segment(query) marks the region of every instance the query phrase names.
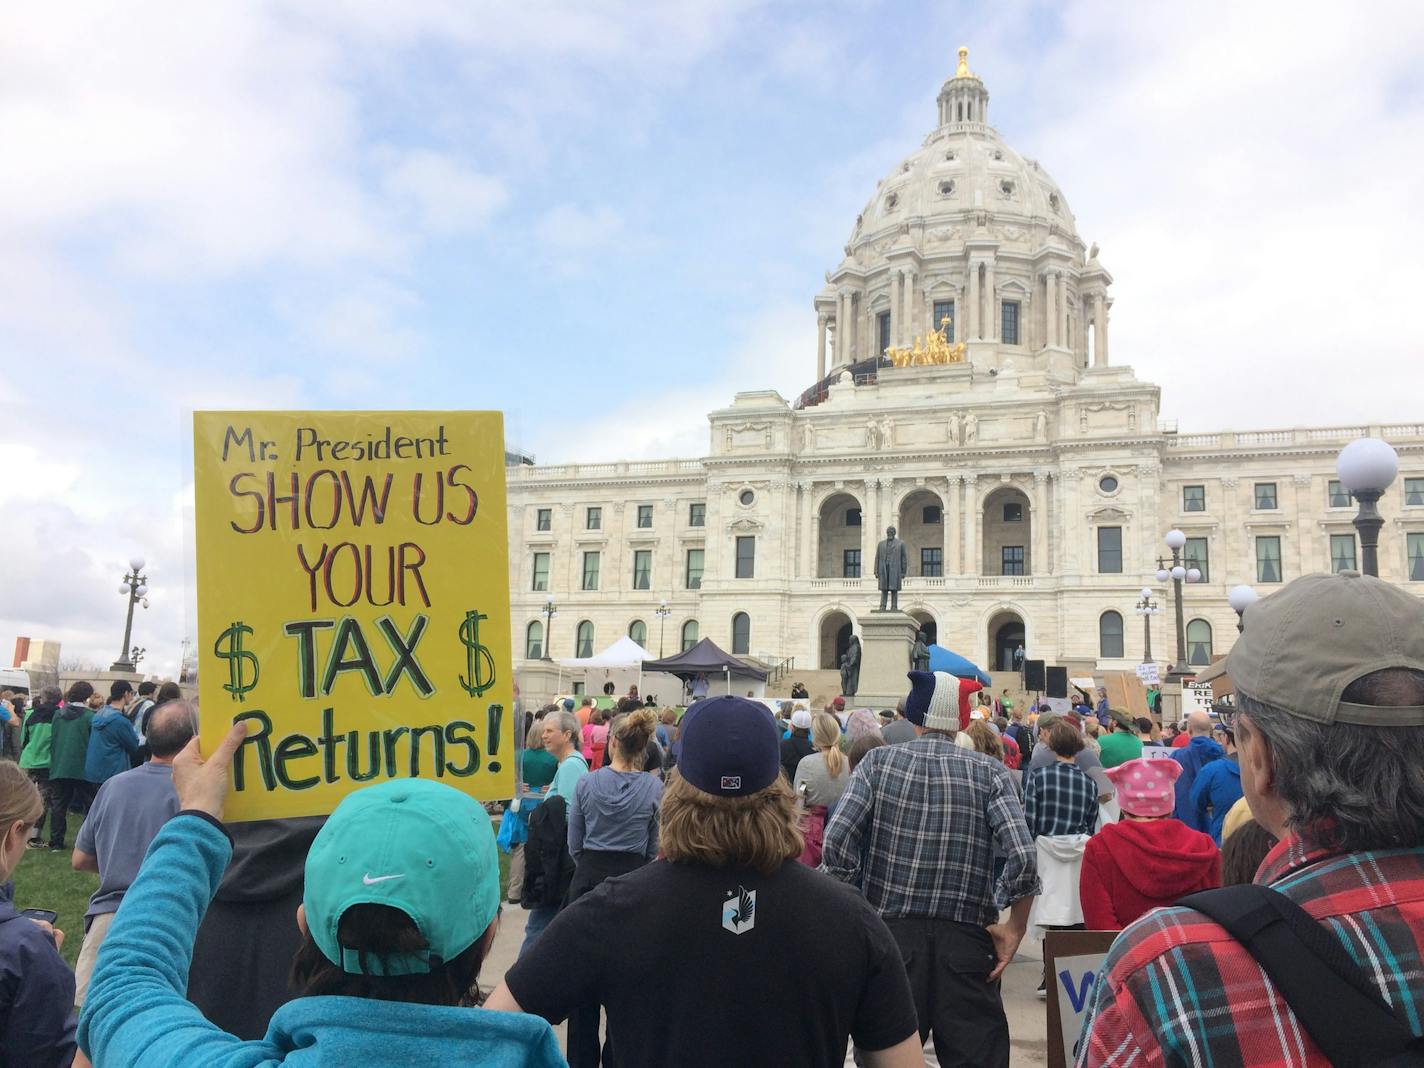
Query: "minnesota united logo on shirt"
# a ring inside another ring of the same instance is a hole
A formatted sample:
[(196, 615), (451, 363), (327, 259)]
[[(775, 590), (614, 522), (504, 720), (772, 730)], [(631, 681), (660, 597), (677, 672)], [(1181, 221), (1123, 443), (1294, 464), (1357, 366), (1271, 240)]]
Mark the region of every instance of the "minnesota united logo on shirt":
[(722, 926), (727, 930), (738, 935), (752, 929), (755, 923), (756, 891), (739, 886), (736, 891), (728, 891), (728, 897), (722, 907)]

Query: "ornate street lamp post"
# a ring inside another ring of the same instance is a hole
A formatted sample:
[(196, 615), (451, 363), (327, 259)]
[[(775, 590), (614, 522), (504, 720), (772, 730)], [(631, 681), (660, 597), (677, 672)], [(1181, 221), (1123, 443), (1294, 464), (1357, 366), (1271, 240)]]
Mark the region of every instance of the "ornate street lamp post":
[(1200, 582), (1202, 577), (1199, 569), (1185, 566), (1182, 553), (1187, 537), (1181, 530), (1173, 529), (1163, 539), (1171, 554), (1170, 566), (1159, 556), (1157, 576), (1158, 582), (1166, 582), (1170, 577), (1173, 586), (1176, 632), (1176, 660), (1169, 672), (1169, 677), (1180, 678), (1192, 673), (1187, 663), (1182, 595), (1182, 582)]
[(544, 635), (543, 660), (551, 660), (550, 651), (552, 647), (551, 637), (552, 619), (557, 616), (557, 607), (551, 597), (546, 600), (543, 610), (546, 620)]
[(1228, 592), (1228, 603), (1238, 617), (1237, 629), (1239, 634), (1244, 628), (1244, 611), (1253, 603), (1259, 599), (1259, 594), (1249, 585), (1242, 584), (1235, 587)]
[(1140, 599), (1135, 606), (1136, 613), (1144, 619), (1144, 650), (1143, 663), (1148, 664), (1152, 663), (1150, 618), (1159, 612), (1159, 605), (1153, 598), (1153, 591), (1148, 586), (1141, 589)]
[(1398, 472), (1398, 455), (1389, 444), (1379, 438), (1360, 438), (1345, 446), (1337, 457), (1337, 472), (1344, 487), (1360, 504), (1353, 523), (1359, 535), (1362, 573), (1378, 578), (1377, 548), (1379, 533), (1385, 522), (1375, 506)]
[(146, 575), (141, 574), (145, 563), (144, 558), (136, 556), (129, 561), (130, 571), (122, 577), (119, 593), (128, 599), (125, 630), (119, 659), (111, 665), (110, 671), (129, 673), (134, 673), (137, 660), (133, 652), (141, 652), (135, 647), (132, 651), (130, 645), (135, 604), (141, 602), (145, 609), (148, 605), (146, 597), (148, 590)]
[(654, 614), (658, 617), (660, 622), (659, 629), (659, 659), (663, 658), (665, 654), (664, 643), (665, 621), (671, 614), (671, 610), (666, 599), (662, 599)]

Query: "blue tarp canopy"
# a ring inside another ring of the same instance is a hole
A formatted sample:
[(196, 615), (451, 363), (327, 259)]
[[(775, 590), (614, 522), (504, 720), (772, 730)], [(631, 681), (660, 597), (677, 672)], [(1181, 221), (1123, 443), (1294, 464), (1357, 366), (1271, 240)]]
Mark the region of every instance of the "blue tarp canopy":
[(986, 686), (992, 685), (991, 677), (971, 661), (957, 653), (935, 644), (929, 646), (929, 666), (932, 671), (944, 671), (959, 677), (973, 678)]

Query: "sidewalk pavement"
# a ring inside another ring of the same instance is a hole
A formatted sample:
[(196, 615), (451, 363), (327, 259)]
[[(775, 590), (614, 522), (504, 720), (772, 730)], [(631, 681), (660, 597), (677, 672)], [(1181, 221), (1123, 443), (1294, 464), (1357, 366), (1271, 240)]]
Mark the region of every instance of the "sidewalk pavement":
[[(1041, 973), (1042, 945), (1031, 928), (1017, 955), (1006, 971), (1002, 982), (1003, 998), (1011, 1036), (1011, 1068), (1030, 1068), (1047, 1064), (1046, 1041), (1046, 1004), (1036, 993)], [(501, 914), (500, 926), (490, 954), (481, 970), (480, 980), (482, 988), (493, 989), (514, 962), (523, 939), (528, 914), (521, 906), (505, 904)], [(925, 1057), (925, 1064), (937, 1068), (938, 1062), (932, 1053), (932, 1041)], [(559, 1025), (556, 1029), (562, 1047), (566, 1039), (565, 1026)], [(853, 1065), (848, 1053), (846, 1065)]]

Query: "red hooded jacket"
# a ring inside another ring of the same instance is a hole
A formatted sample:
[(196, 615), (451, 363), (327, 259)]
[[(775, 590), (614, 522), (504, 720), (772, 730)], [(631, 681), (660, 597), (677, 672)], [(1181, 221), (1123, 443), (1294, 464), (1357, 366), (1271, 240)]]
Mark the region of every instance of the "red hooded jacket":
[(1085, 924), (1088, 930), (1120, 930), (1153, 908), (1168, 905), (1184, 895), (1220, 886), (1220, 855), (1210, 836), (1190, 829), (1177, 819), (1167, 818), (1146, 821), (1125, 820), (1106, 826), (1089, 840), (1083, 858), (1080, 880), (1080, 895)]

